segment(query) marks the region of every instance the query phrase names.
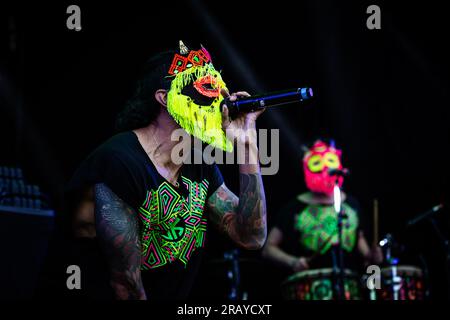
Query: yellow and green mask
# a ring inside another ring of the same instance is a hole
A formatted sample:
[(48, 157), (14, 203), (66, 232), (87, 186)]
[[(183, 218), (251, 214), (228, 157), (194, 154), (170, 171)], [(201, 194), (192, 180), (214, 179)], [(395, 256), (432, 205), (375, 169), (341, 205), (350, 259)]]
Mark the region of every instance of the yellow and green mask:
[(227, 139), (222, 127), (221, 103), (224, 99), (220, 93), (221, 89), (226, 89), (226, 85), (222, 78), (220, 73), (213, 66), (210, 55), (206, 49), (202, 46), (200, 50), (189, 50), (180, 40), (180, 52), (175, 54), (168, 72), (168, 77), (172, 78), (167, 100), (167, 108), (169, 113), (180, 126), (190, 134), (194, 136), (208, 144), (226, 151), (232, 151), (233, 147), (231, 142)]

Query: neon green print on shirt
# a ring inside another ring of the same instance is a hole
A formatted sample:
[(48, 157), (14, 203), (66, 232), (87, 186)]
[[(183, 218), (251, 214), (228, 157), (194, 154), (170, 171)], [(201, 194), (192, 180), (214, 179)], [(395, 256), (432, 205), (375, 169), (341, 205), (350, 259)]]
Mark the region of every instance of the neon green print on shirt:
[[(295, 223), (295, 229), (300, 232), (300, 243), (305, 248), (323, 254), (329, 250), (332, 245), (338, 243), (337, 226), (337, 215), (333, 206), (315, 205), (310, 205), (297, 215)], [(342, 207), (347, 217), (343, 222), (343, 231), (342, 235), (343, 241), (342, 246), (346, 251), (351, 252), (355, 246), (356, 240), (356, 235), (359, 222), (356, 211), (348, 205), (344, 203)]]
[(180, 261), (186, 266), (192, 254), (196, 249), (204, 246), (204, 240), (207, 224), (206, 220), (203, 216), (204, 207), (206, 199), (209, 182), (205, 179), (200, 183), (194, 182), (183, 176), (181, 188), (185, 187), (188, 191), (188, 198), (185, 198), (177, 192), (175, 188), (166, 181), (161, 184), (157, 190), (153, 190), (147, 191), (146, 199), (139, 210), (139, 214), (141, 223), (141, 235), (142, 257), (141, 269), (145, 270), (152, 269), (163, 266), (176, 260)]

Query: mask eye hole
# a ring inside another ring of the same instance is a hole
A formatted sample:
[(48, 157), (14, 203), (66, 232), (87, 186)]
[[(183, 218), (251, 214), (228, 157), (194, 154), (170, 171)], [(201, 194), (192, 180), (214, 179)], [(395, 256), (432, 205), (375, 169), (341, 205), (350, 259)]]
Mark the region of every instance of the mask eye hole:
[(321, 155), (314, 155), (312, 156), (311, 156), (307, 163), (307, 165), (310, 171), (314, 173), (319, 172), (323, 170), (324, 164), (323, 159)]
[(329, 153), (331, 152), (324, 154), (324, 160), (325, 164), (328, 168), (335, 169), (339, 168), (341, 164), (340, 161), (339, 157), (334, 153)]

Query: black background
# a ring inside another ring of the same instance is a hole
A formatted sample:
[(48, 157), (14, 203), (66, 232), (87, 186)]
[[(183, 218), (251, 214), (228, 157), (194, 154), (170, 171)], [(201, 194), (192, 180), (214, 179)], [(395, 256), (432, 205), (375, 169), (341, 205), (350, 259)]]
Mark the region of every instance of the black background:
[[(421, 3), (401, 1), (245, 1), (198, 1), (128, 2), (122, 3), (77, 1), (19, 3), (0, 10), (3, 39), (0, 50), (1, 93), (0, 124), (1, 165), (23, 166), (27, 180), (39, 184), (50, 195), (57, 213), (61, 214), (63, 187), (81, 160), (93, 149), (112, 134), (114, 117), (131, 94), (136, 76), (143, 62), (154, 53), (177, 45), (179, 38), (195, 47), (201, 42), (211, 53), (216, 67), (223, 70), (223, 76), (231, 91), (245, 90), (253, 94), (300, 86), (312, 86), (315, 93), (314, 102), (306, 106), (294, 105), (266, 111), (260, 118), (259, 128), (280, 128), (280, 169), (277, 175), (264, 177), (270, 224), (280, 206), (305, 189), (301, 164), (301, 146), (319, 136), (334, 137), (338, 146), (343, 149), (343, 162), (351, 171), (344, 188), (359, 200), (370, 224), (373, 198), (379, 199), (381, 235), (391, 231), (406, 248), (405, 262), (423, 252), (429, 264), (434, 299), (446, 296), (443, 248), (431, 226), (425, 222), (408, 231), (404, 227), (407, 220), (439, 203), (449, 204), (449, 177), (447, 148), (450, 144), (448, 97), (450, 80), (447, 13), (443, 4), (436, 1)], [(248, 262), (243, 274), (256, 296), (273, 296), (277, 288), (272, 280), (270, 267)], [(82, 30), (78, 32), (66, 28), (66, 7), (77, 3), (81, 9)], [(368, 30), (366, 7), (374, 3), (381, 7), (382, 30)], [(219, 257), (232, 245), (211, 232), (208, 257)], [(237, 170), (236, 166), (221, 166), (227, 185), (238, 192)], [(448, 208), (439, 213), (439, 225), (448, 231)], [(210, 269), (220, 269), (206, 264), (203, 275), (206, 279)], [(258, 258), (258, 253), (242, 253), (245, 257)], [(226, 291), (225, 280), (217, 289)]]

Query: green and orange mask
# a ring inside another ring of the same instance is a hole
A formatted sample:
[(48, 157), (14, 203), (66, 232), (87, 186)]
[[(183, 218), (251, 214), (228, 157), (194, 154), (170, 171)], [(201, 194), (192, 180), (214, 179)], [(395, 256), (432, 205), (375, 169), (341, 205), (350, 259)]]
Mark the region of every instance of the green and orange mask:
[(221, 89), (226, 89), (226, 85), (222, 78), (220, 73), (214, 67), (212, 63), (211, 57), (207, 50), (202, 46), (200, 50), (190, 50), (180, 41), (180, 52), (175, 54), (168, 72), (168, 79), (172, 78), (167, 100), (167, 108), (169, 113), (180, 126), (190, 134), (208, 144), (226, 151), (232, 151), (233, 147), (231, 142), (227, 139), (222, 127), (221, 103), (224, 99), (221, 94)]

